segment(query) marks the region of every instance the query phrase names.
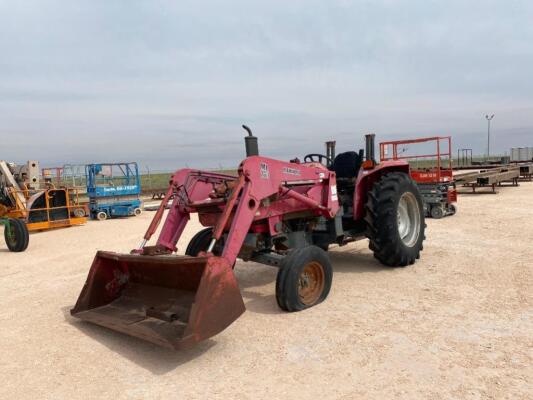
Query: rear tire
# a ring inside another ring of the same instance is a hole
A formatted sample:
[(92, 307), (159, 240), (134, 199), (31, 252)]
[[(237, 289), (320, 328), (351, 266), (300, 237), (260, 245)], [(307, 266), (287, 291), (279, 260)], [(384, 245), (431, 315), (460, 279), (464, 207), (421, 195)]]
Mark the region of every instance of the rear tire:
[(329, 248), (329, 244), (322, 244), (320, 245), (315, 245), (317, 246), (326, 252), (328, 252)]
[(28, 246), (29, 242), (29, 233), (26, 225), (23, 220), (15, 219), (9, 219), (9, 226), (6, 226), (4, 230), (4, 236), (8, 249), (12, 252), (22, 252), (26, 250)]
[(423, 202), (417, 185), (407, 174), (399, 172), (393, 172), (385, 175), (375, 183), (368, 195), (368, 200), (365, 207), (366, 211), (367, 235), (370, 241), (369, 247), (374, 253), (374, 257), (384, 265), (393, 267), (413, 264), (420, 256), (423, 246), (425, 227)]
[(96, 219), (100, 221), (103, 221), (107, 219), (107, 213), (103, 212), (98, 212), (96, 215)]
[(328, 295), (331, 288), (333, 272), (329, 258), (326, 252), (317, 246), (309, 246), (294, 250), (287, 255), (283, 260), (279, 269), (276, 282), (276, 299), (280, 308), (288, 312), (300, 311), (318, 304), (325, 300)]
[(134, 211), (134, 215), (136, 216), (140, 216), (142, 214), (142, 210), (140, 208), (136, 208)]

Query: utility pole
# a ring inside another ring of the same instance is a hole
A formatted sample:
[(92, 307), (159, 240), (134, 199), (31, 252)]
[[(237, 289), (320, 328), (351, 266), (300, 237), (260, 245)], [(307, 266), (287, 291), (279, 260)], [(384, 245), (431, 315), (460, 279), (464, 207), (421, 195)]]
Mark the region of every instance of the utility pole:
[(487, 162), (490, 156), (490, 123), (494, 116), (494, 114), (493, 114), (489, 117), (487, 114), (485, 117), (488, 123), (488, 127), (487, 142)]

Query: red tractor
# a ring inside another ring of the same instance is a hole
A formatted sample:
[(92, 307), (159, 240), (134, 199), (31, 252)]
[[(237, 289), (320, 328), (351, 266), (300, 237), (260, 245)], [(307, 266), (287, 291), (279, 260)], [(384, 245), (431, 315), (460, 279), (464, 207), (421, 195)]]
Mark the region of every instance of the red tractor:
[[(297, 159), (286, 162), (259, 156), (257, 139), (245, 125), (249, 135), (246, 139), (247, 158), (239, 165), (238, 176), (188, 169), (178, 170), (172, 177), (168, 190), (145, 235), (142, 244), (128, 255), (99, 251), (96, 256), (81, 294), (71, 313), (76, 317), (174, 349), (184, 348), (219, 333), (243, 313), (245, 308), (233, 270), (237, 258), (277, 267), (276, 298), (280, 308), (287, 311), (299, 311), (320, 303), (327, 297), (331, 287), (333, 270), (327, 252), (331, 244), (343, 245), (366, 237), (376, 259), (385, 265), (393, 267), (413, 264), (420, 256), (423, 245), (425, 225), (422, 200), (417, 186), (409, 176), (409, 165), (404, 161), (389, 161), (377, 165), (374, 156), (374, 135), (366, 135), (366, 151), (341, 153), (335, 157), (318, 154), (306, 155), (302, 164)], [(198, 213), (200, 222), (205, 228), (196, 234), (188, 245), (184, 256), (175, 255), (177, 243), (192, 213)], [(156, 244), (152, 246), (146, 245), (163, 219), (165, 208), (173, 196), (173, 201)]]

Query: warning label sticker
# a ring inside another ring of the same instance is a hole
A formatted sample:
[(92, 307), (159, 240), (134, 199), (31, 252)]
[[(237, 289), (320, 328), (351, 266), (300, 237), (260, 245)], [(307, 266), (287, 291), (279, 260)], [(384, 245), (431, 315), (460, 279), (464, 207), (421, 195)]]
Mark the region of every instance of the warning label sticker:
[(332, 185), (331, 188), (331, 200), (333, 201), (337, 201), (338, 199), (337, 193), (337, 189), (336, 185)]
[(260, 162), (260, 170), (261, 178), (264, 179), (269, 179), (269, 169), (267, 164), (262, 162), (261, 164)]

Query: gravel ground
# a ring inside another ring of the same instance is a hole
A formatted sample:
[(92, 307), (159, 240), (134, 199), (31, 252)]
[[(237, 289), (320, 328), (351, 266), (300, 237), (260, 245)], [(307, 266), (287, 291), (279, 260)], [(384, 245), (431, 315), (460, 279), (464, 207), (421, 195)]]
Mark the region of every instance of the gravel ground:
[[(529, 399), (533, 397), (533, 183), (522, 183), (520, 188), (503, 188), (498, 195), (461, 195), (458, 215), (441, 220), (428, 220), (427, 239), (422, 257), (413, 267), (391, 269), (383, 267), (371, 256), (366, 240), (330, 251), (335, 276), (330, 296), (323, 304), (303, 312), (290, 314), (279, 311), (274, 297), (275, 268), (237, 262), (236, 273), (248, 311), (224, 332), (186, 352), (173, 352), (109, 330), (73, 319), (68, 315), (83, 285), (96, 250), (128, 251), (138, 245), (153, 213), (126, 220), (91, 222), (84, 226), (31, 235), (29, 251), (22, 254), (9, 253), (0, 241), (0, 373), (5, 382), (0, 386), (1, 399), (130, 399), (178, 398), (183, 399), (360, 399)], [(189, 224), (180, 244), (180, 250), (200, 227), (196, 220)]]

